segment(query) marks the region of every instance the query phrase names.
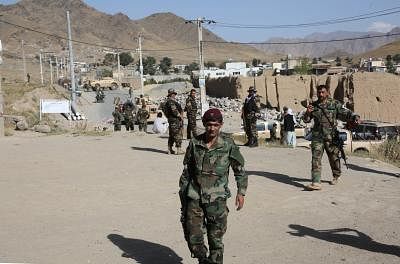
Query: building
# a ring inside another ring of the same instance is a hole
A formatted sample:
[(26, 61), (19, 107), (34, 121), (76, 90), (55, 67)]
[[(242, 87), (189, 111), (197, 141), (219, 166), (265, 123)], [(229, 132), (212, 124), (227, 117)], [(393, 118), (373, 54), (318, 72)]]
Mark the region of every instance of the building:
[(369, 58), (368, 60), (366, 59), (361, 59), (360, 64), (360, 68), (369, 72), (386, 72), (387, 70), (385, 63), (385, 61), (381, 58)]

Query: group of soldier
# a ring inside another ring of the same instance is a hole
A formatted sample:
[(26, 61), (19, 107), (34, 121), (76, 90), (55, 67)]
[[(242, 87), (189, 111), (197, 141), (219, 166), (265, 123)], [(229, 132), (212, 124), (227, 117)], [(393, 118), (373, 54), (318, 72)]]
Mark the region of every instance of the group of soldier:
[[(248, 178), (244, 171), (244, 159), (234, 141), (221, 135), (220, 130), (223, 125), (223, 118), (221, 112), (216, 108), (207, 110), (201, 119), (206, 132), (191, 139), (187, 148), (183, 163), (184, 167), (179, 183), (179, 192), (181, 203), (181, 221), (186, 241), (192, 257), (197, 258), (199, 264), (222, 264), (224, 248), (222, 240), (227, 228), (227, 216), (229, 211), (226, 205), (226, 201), (231, 195), (228, 185), (229, 168), (232, 168), (237, 185), (236, 200), (237, 211), (243, 207), (248, 182)], [(318, 85), (317, 91), (318, 100), (309, 104), (303, 118), (304, 122), (313, 122), (311, 148), (312, 155), (311, 176), (311, 184), (305, 186), (305, 189), (310, 191), (321, 190), (321, 161), (324, 149), (327, 153), (332, 171), (331, 185), (336, 185), (341, 175), (339, 148), (337, 144), (337, 119), (344, 121), (351, 126), (356, 126), (360, 121), (359, 116), (344, 108), (340, 102), (330, 98), (328, 88), (324, 85)], [(252, 147), (259, 145), (256, 128), (256, 123), (259, 112), (255, 89), (251, 86), (248, 91), (249, 95), (244, 102), (242, 116), (246, 133), (248, 139), (247, 146)], [(170, 89), (166, 107), (168, 115), (168, 119), (173, 125), (170, 131), (169, 147), (175, 142), (179, 150), (181, 146), (181, 138), (175, 139), (175, 135), (182, 123), (182, 109), (174, 100), (176, 93)], [(205, 233), (209, 244), (207, 249), (204, 239)], [(185, 105), (193, 106), (190, 97)]]
[(137, 121), (139, 127), (139, 131), (143, 131), (147, 133), (147, 121), (150, 116), (149, 111), (147, 110), (145, 101), (141, 99), (141, 107), (137, 110), (131, 99), (129, 99), (123, 104), (116, 104), (112, 115), (114, 119), (113, 123), (114, 125), (114, 131), (121, 131), (122, 124), (124, 124), (127, 131), (134, 131), (134, 126)]

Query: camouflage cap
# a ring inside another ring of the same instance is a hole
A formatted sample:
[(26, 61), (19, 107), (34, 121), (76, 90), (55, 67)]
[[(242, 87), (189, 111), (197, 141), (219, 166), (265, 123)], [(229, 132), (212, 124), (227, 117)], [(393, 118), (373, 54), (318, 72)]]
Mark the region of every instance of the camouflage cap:
[(174, 94), (178, 94), (177, 93), (174, 89), (170, 88), (172, 89), (168, 89), (168, 95)]

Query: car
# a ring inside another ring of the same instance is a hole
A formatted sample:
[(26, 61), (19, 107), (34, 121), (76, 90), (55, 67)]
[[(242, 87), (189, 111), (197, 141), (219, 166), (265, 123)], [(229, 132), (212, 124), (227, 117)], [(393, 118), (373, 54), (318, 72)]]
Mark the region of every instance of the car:
[(364, 121), (356, 127), (352, 133), (353, 137), (353, 140), (375, 140), (396, 139), (399, 137), (399, 131), (397, 126), (398, 125), (386, 122), (371, 121), (367, 120), (368, 121)]

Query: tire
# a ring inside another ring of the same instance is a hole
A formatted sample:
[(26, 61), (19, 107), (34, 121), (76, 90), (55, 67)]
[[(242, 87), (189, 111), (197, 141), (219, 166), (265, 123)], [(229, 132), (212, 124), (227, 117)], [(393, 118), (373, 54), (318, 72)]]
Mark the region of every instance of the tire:
[(112, 83), (111, 86), (111, 88), (109, 89), (114, 90), (118, 89), (118, 87), (117, 83)]

